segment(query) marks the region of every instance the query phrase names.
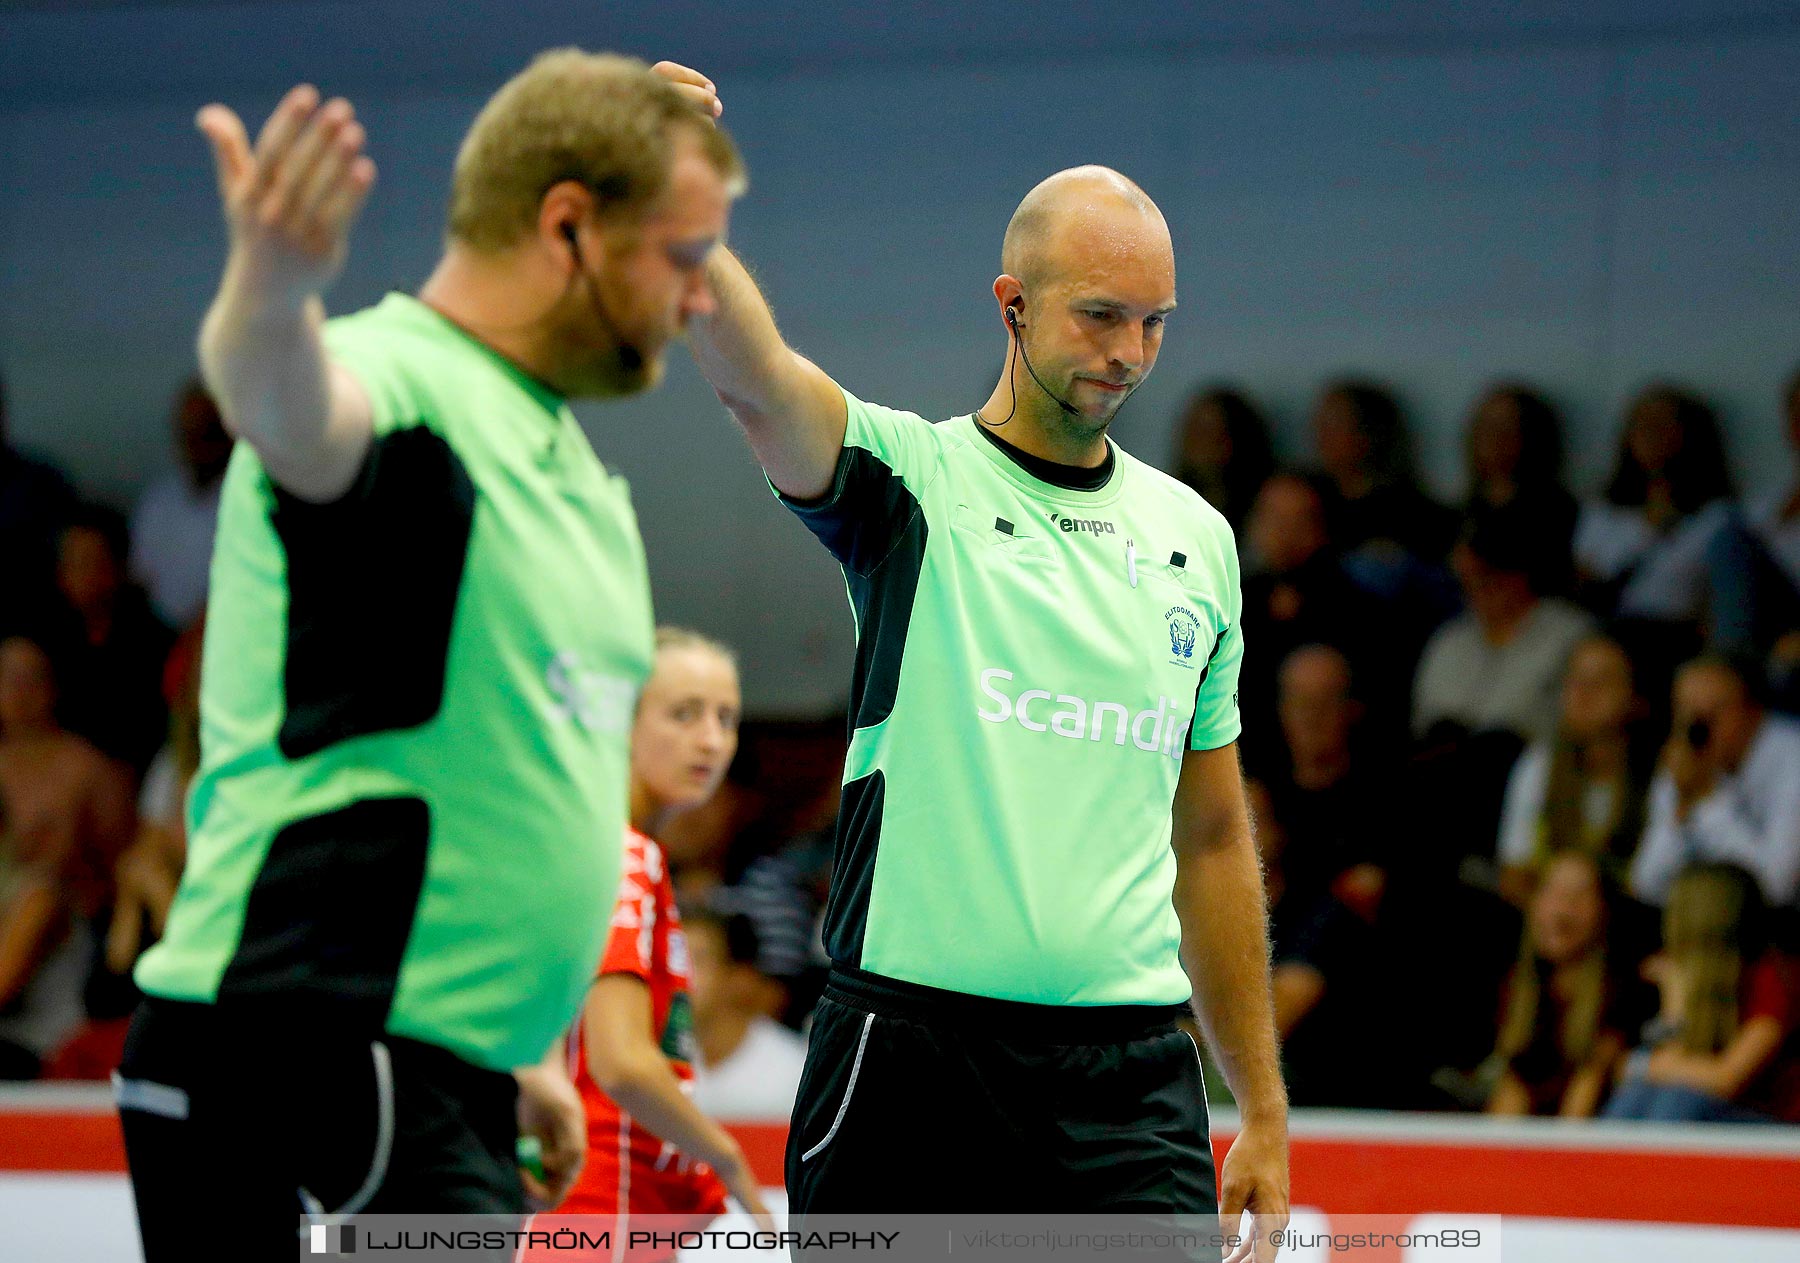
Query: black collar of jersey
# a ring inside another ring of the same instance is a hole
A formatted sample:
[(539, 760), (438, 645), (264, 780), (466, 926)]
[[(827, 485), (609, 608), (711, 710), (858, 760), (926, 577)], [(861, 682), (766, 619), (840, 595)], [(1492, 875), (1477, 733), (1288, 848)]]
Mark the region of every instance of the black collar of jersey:
[(973, 419), (978, 431), (1012, 461), (1040, 481), (1066, 489), (1082, 491), (1095, 491), (1103, 487), (1111, 477), (1115, 464), (1115, 453), (1111, 444), (1107, 444), (1106, 456), (1100, 466), (1090, 468), (1059, 463), (1026, 452), (1000, 437), (977, 417)]

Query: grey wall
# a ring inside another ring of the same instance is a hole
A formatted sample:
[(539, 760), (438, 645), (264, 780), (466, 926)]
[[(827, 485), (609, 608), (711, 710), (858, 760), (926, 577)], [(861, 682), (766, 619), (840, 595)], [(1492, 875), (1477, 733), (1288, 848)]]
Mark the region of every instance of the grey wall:
[[(791, 339), (861, 395), (940, 417), (982, 400), (1006, 348), (988, 292), (1010, 207), (1044, 173), (1080, 161), (1118, 165), (1160, 200), (1175, 232), (1182, 304), (1156, 375), (1130, 404), (1115, 433), (1127, 447), (1160, 462), (1179, 399), (1199, 377), (1235, 378), (1270, 405), (1287, 450), (1302, 454), (1307, 398), (1325, 376), (1352, 369), (1391, 378), (1408, 403), (1431, 481), (1456, 495), (1460, 415), (1483, 382), (1502, 372), (1540, 380), (1567, 412), (1575, 483), (1591, 488), (1609, 461), (1620, 401), (1653, 374), (1689, 380), (1720, 404), (1744, 485), (1769, 489), (1793, 469), (1778, 426), (1777, 392), (1800, 357), (1800, 22), (1793, 5), (1665, 0), (1524, 3), (1505, 19), (1453, 5), (1173, 4), (1153, 14), (1111, 6), (1009, 4), (996, 20), (938, 3), (820, 14), (814, 5), (768, 4), (753, 18), (695, 2), (587, 11), (567, 4), (295, 3), (262, 5), (17, 5), (0, 18), (0, 341), (17, 438), (59, 458), (96, 492), (123, 501), (167, 458), (163, 419), (222, 251), (208, 161), (190, 119), (215, 94), (259, 120), (290, 81), (306, 76), (356, 99), (382, 173), (331, 306), (342, 311), (421, 281), (434, 260), (450, 161), (460, 134), (488, 91), (536, 47), (569, 41), (691, 61), (716, 77), (753, 173), (732, 237), (761, 273)], [(750, 704), (762, 713), (817, 714), (843, 697), (852, 634), (840, 581), (811, 540), (772, 503), (720, 408), (680, 351), (659, 394), (583, 413), (601, 455), (632, 478), (663, 614), (742, 644)]]

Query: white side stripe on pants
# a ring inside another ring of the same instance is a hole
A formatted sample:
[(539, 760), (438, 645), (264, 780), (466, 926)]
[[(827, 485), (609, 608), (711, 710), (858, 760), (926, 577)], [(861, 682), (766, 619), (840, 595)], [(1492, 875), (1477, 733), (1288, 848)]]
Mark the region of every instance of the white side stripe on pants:
[(117, 1105), (120, 1110), (132, 1110), (179, 1121), (188, 1120), (190, 1106), (188, 1094), (179, 1088), (142, 1079), (125, 1079), (115, 1070), (111, 1076)]
[(374, 1153), (370, 1168), (361, 1186), (341, 1208), (328, 1213), (315, 1196), (303, 1187), (297, 1191), (309, 1217), (332, 1225), (358, 1214), (381, 1186), (391, 1159), (395, 1127), (394, 1086), (390, 1052), (382, 1042), (376, 1041), (370, 1045), (378, 1092), (378, 1127)]
[(808, 1161), (827, 1146), (836, 1135), (842, 1123), (858, 1080), (866, 1046), (875, 1014), (869, 1013), (865, 1017), (849, 1082), (830, 1128), (824, 1137), (810, 1149), (802, 1154), (801, 1162)]

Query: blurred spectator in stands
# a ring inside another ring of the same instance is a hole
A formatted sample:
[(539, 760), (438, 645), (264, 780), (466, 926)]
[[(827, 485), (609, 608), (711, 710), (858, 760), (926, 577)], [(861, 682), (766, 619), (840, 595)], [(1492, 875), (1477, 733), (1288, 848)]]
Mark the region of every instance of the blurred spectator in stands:
[(1413, 997), (1391, 983), (1396, 962), (1377, 929), (1326, 892), (1289, 880), (1290, 838), (1263, 783), (1249, 778), (1245, 787), (1270, 902), (1271, 981), (1284, 1076), (1293, 1105), (1310, 1107), (1401, 1108), (1422, 1104), (1419, 1088), (1427, 1068), (1414, 1057), (1411, 1045), (1366, 1039), (1368, 1029), (1388, 1029), (1403, 1020)]
[(751, 827), (764, 807), (763, 795), (752, 785), (753, 771), (744, 766), (742, 749), (725, 780), (707, 801), (670, 819), (657, 837), (668, 860), (679, 902), (704, 902), (714, 890), (728, 883), (732, 873), (733, 843)]
[(52, 1049), (79, 1020), (84, 956), (80, 921), (72, 914), (60, 856), (47, 852), (40, 839), (26, 836), (16, 825), (0, 789), (0, 1080), (36, 1079)]
[(1573, 586), (1572, 542), (1578, 513), (1577, 501), (1563, 484), (1563, 444), (1560, 420), (1545, 398), (1527, 385), (1505, 382), (1489, 388), (1472, 409), (1465, 434), (1469, 484), (1468, 512), (1519, 505), (1529, 512), (1518, 520), (1532, 523), (1544, 552), (1538, 567), (1546, 594), (1565, 595)]
[(174, 635), (151, 611), (143, 592), (125, 579), (126, 531), (122, 518), (111, 510), (90, 506), (79, 510), (62, 532), (55, 575), (60, 601), (52, 650), (62, 684), (60, 713), (66, 727), (141, 775), (167, 735), (167, 712), (161, 689), (164, 664)]
[(1575, 558), (1585, 602), (1599, 613), (1669, 625), (1696, 624), (1705, 612), (1708, 583), (1707, 566), (1710, 543), (1729, 516), (1732, 490), (1717, 421), (1711, 409), (1698, 397), (1669, 385), (1654, 385), (1638, 395), (1629, 408), (1621, 437), (1616, 467), (1602, 499), (1583, 505), (1575, 534)]
[(1499, 1075), (1485, 1105), (1489, 1114), (1593, 1117), (1608, 1092), (1618, 1064), (1655, 1003), (1637, 974), (1637, 959), (1619, 951), (1609, 932), (1622, 894), (1595, 854), (1569, 849), (1549, 857), (1531, 899), (1518, 960), (1509, 979), (1492, 1067)]
[(821, 913), (829, 892), (835, 857), (835, 839), (842, 798), (841, 768), (834, 768), (808, 795), (799, 801), (781, 831), (784, 837), (766, 857), (752, 860), (745, 870), (745, 882), (754, 874), (779, 874), (779, 886), (803, 892), (815, 911)]
[[(1491, 908), (1466, 888), (1489, 889), (1494, 883), (1492, 857), (1510, 774), (1527, 742), (1550, 740), (1557, 725), (1559, 685), (1570, 653), (1592, 628), (1587, 614), (1568, 602), (1539, 596), (1531, 569), (1536, 555), (1517, 519), (1528, 511), (1517, 505), (1482, 511), (1471, 518), (1452, 558), (1469, 609), (1434, 633), (1422, 655), (1413, 693), (1414, 754), (1406, 773), (1405, 810), (1396, 821), (1407, 887), (1401, 902), (1414, 939), (1423, 950), (1462, 917), (1492, 919), (1481, 947), (1494, 953), (1493, 985), (1497, 992), (1516, 952), (1516, 912), (1494, 894)], [(1468, 1009), (1459, 1047), (1443, 1064), (1476, 1065), (1492, 1048), (1492, 1006)], [(1474, 900), (1473, 907), (1452, 913), (1451, 896)]]
[[(1279, 715), (1288, 753), (1288, 763), (1267, 787), (1267, 815), (1280, 839), (1279, 864), (1284, 895), (1284, 941), (1277, 969), (1279, 1014), (1290, 1018), (1289, 1060), (1310, 1105), (1421, 1107), (1438, 1103), (1426, 1085), (1432, 1071), (1443, 1064), (1474, 1065), (1492, 1049), (1494, 998), (1515, 951), (1517, 917), (1491, 896), (1454, 885), (1447, 872), (1460, 847), (1454, 833), (1463, 804), (1446, 813), (1414, 813), (1384, 749), (1360, 730), (1361, 712), (1344, 655), (1326, 646), (1308, 646), (1292, 654), (1282, 666)], [(1343, 1045), (1377, 1013), (1384, 1029), (1406, 1033), (1387, 1045), (1391, 1066), (1354, 1070), (1372, 1082), (1361, 1088), (1344, 1079)], [(1433, 995), (1427, 1020), (1415, 999)], [(1390, 980), (1404, 974), (1410, 986), (1395, 989)], [(1439, 950), (1449, 940), (1459, 945), (1454, 956)], [(1396, 1042), (1405, 1042), (1405, 1055), (1392, 1053)]]
[(1556, 729), (1558, 688), (1571, 651), (1592, 629), (1592, 619), (1568, 601), (1541, 596), (1540, 555), (1533, 549), (1529, 507), (1517, 504), (1472, 514), (1451, 559), (1468, 610), (1439, 629), (1427, 644), (1417, 673), (1413, 703), (1414, 735), (1431, 744), (1467, 733), (1502, 730), (1526, 741), (1551, 739)]
[(1645, 965), (1659, 989), (1662, 1007), (1626, 1064), (1621, 1082), (1605, 1112), (1607, 1117), (1663, 1121), (1800, 1122), (1800, 977), (1792, 959), (1768, 948), (1757, 878), (1735, 865), (1705, 861), (1687, 868), (1670, 884), (1664, 916), (1664, 950)]
[(74, 505), (74, 495), (65, 477), (51, 465), (32, 459), (10, 444), (7, 422), (7, 400), (4, 380), (0, 378), (0, 598), (0, 636), (30, 628), (38, 608), (47, 603), (52, 587), (53, 556), (58, 535)]
[(832, 791), (801, 807), (800, 816), (771, 803), (767, 777), (759, 775), (758, 743), (750, 733), (739, 747), (726, 779), (707, 801), (670, 819), (660, 837), (670, 864), (676, 895), (683, 904), (709, 904), (721, 913), (744, 913), (756, 927), (760, 970), (781, 982), (793, 999), (792, 1022), (803, 1021), (821, 985), (821, 956), (816, 927), (824, 892), (815, 897), (809, 885), (814, 879), (829, 880), (830, 830), (835, 817), (837, 773), (831, 774)]
[(1649, 903), (1664, 905), (1678, 873), (1698, 860), (1738, 864), (1757, 878), (1766, 903), (1790, 911), (1800, 888), (1800, 722), (1766, 712), (1754, 664), (1720, 655), (1705, 655), (1683, 666), (1674, 681), (1671, 731), (1651, 790), (1648, 828), (1629, 873), (1634, 894)]
[(130, 575), (146, 591), (155, 614), (169, 627), (182, 630), (195, 620), (205, 603), (220, 489), (233, 446), (213, 399), (197, 377), (187, 382), (176, 397), (171, 420), (180, 467), (150, 482), (138, 502), (131, 521)]
[(1601, 632), (1582, 639), (1571, 654), (1561, 685), (1559, 722), (1552, 740), (1534, 742), (1516, 762), (1508, 782), (1499, 833), (1500, 890), (1512, 903), (1525, 906), (1542, 867), (1560, 854), (1572, 852), (1597, 858), (1609, 879), (1622, 886), (1644, 830), (1647, 795), (1656, 748), (1646, 737), (1648, 706), (1636, 687), (1633, 665), (1623, 645)]
[(5, 806), (5, 827), (0, 844), (0, 1033), (0, 1073), (24, 1078), (36, 1073), (38, 1060), (60, 1043), (81, 1016), (81, 994), (90, 956), (85, 926), (110, 900), (112, 867), (131, 834), (130, 775), (82, 739), (61, 729), (56, 722), (56, 687), (50, 657), (38, 643), (17, 635), (0, 642), (0, 802)]
[[(1784, 488), (1750, 503), (1742, 514), (1734, 513), (1713, 539), (1708, 559), (1711, 594), (1710, 622), (1713, 645), (1729, 653), (1757, 655), (1768, 660), (1772, 683), (1784, 709), (1800, 712), (1800, 477), (1791, 476)], [(1785, 386), (1783, 406), (1788, 444), (1800, 456), (1800, 374), (1798, 370)]]
[[(1284, 470), (1267, 478), (1253, 505), (1244, 535), (1243, 623), (1245, 636), (1260, 647), (1245, 663), (1239, 684), (1245, 713), (1269, 716), (1276, 708), (1279, 666), (1296, 649), (1307, 644), (1331, 644), (1344, 652), (1374, 698), (1402, 696), (1410, 677), (1401, 673), (1394, 612), (1383, 608), (1347, 577), (1330, 545), (1323, 488), (1309, 475)], [(1266, 725), (1250, 725), (1245, 732), (1245, 760), (1258, 772), (1280, 763), (1277, 735)], [(1376, 729), (1393, 716), (1376, 715)]]
[[(824, 974), (829, 963), (821, 936), (821, 920), (830, 887), (813, 887), (808, 866), (823, 857), (814, 843), (820, 835), (801, 835), (772, 855), (759, 855), (746, 865), (733, 883), (713, 890), (713, 900), (719, 908), (747, 916), (756, 930), (756, 968), (779, 983), (787, 995), (787, 1006), (773, 1016), (797, 1030), (805, 1025), (824, 986)], [(828, 866), (823, 875), (830, 878)]]
[(61, 871), (71, 882), (80, 912), (91, 916), (110, 895), (111, 869), (134, 827), (130, 773), (84, 739), (61, 728), (57, 718), (57, 680), (51, 659), (41, 644), (17, 635), (0, 643), (0, 793), (4, 791), (15, 835), (63, 864)]
[(1312, 419), (1314, 442), (1329, 489), (1328, 515), (1332, 523), (1334, 543), (1347, 552), (1374, 545), (1380, 553), (1402, 552), (1429, 563), (1441, 559), (1455, 536), (1455, 516), (1420, 490), (1410, 438), (1395, 397), (1385, 388), (1366, 381), (1342, 380), (1327, 386), (1315, 403)]
[(1259, 409), (1241, 392), (1223, 385), (1200, 388), (1188, 401), (1176, 428), (1173, 470), (1178, 478), (1199, 493), (1226, 518), (1236, 532), (1241, 530), (1259, 489), (1276, 467), (1267, 424)]
[(82, 994), (86, 1019), (43, 1065), (46, 1078), (106, 1080), (120, 1062), (132, 1012), (142, 998), (130, 974), (138, 958), (162, 934), (186, 858), (185, 804), (187, 789), (199, 763), (199, 651), (203, 624), (197, 623), (181, 637), (171, 654), (163, 683), (170, 710), (170, 736), (146, 775), (139, 797), (135, 839), (115, 864), (112, 907), (92, 924), (96, 936)]
[(702, 898), (718, 916), (744, 914), (756, 930), (758, 969), (782, 985), (788, 1000), (779, 1020), (798, 1031), (804, 1029), (823, 987), (827, 964), (820, 933), (823, 909), (830, 892), (846, 736), (841, 721), (747, 723), (722, 803), (705, 805), (696, 820), (676, 819), (673, 827), (680, 835), (679, 886), (691, 901)]
[(1387, 820), (1395, 791), (1390, 769), (1381, 766), (1382, 750), (1356, 738), (1364, 709), (1354, 693), (1350, 662), (1339, 650), (1325, 645), (1308, 645), (1292, 652), (1281, 665), (1278, 713), (1287, 753), (1286, 766), (1267, 783), (1272, 812), (1285, 838), (1282, 861), (1286, 887), (1307, 901), (1331, 894), (1370, 923), (1376, 919), (1386, 880), (1388, 830), (1375, 822)]
[(709, 1116), (726, 1120), (784, 1121), (791, 1115), (805, 1057), (806, 1040), (778, 1020), (789, 1003), (786, 986), (757, 967), (762, 952), (754, 920), (742, 913), (724, 913), (704, 903), (683, 913), (692, 966), (691, 993), (695, 1037), (698, 1048), (693, 1094), (696, 1105)]
[(1400, 710), (1426, 638), (1458, 608), (1454, 584), (1442, 562), (1456, 535), (1457, 515), (1428, 497), (1419, 485), (1411, 440), (1397, 400), (1385, 387), (1366, 381), (1342, 380), (1327, 386), (1319, 395), (1312, 414), (1312, 429), (1322, 471), (1331, 544), (1345, 573), (1380, 606), (1385, 662), (1370, 662), (1352, 646), (1346, 646), (1373, 699), (1393, 699), (1393, 710), (1378, 705), (1371, 717), (1373, 730), (1386, 731), (1391, 720), (1396, 736), (1407, 718)]
[(168, 737), (145, 776), (139, 795), (137, 838), (116, 865), (116, 893), (105, 950), (106, 966), (113, 975), (127, 976), (139, 955), (161, 935), (185, 863), (186, 837), (185, 807), (189, 788), (200, 762), (199, 684), (204, 621), (194, 621), (172, 649), (164, 675), (164, 691), (169, 707)]

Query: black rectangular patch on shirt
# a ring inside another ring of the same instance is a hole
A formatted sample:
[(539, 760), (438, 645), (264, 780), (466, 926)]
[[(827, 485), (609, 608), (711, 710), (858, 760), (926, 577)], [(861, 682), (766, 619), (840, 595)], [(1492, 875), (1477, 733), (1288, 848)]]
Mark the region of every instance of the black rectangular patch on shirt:
[(368, 798), (287, 823), (274, 834), (245, 900), (240, 938), (217, 987), (220, 1004), (274, 997), (328, 997), (349, 1027), (379, 1031), (387, 1020), (420, 901), (432, 839), (431, 810), (424, 800), (414, 797)]
[(1187, 560), (1186, 555), (1181, 552), (1177, 551), (1172, 553), (1168, 564), (1174, 568), (1184, 568)]
[(1003, 517), (996, 517), (995, 522), (994, 529), (999, 532), (1009, 535), (1013, 534), (1014, 530), (1014, 524)]

